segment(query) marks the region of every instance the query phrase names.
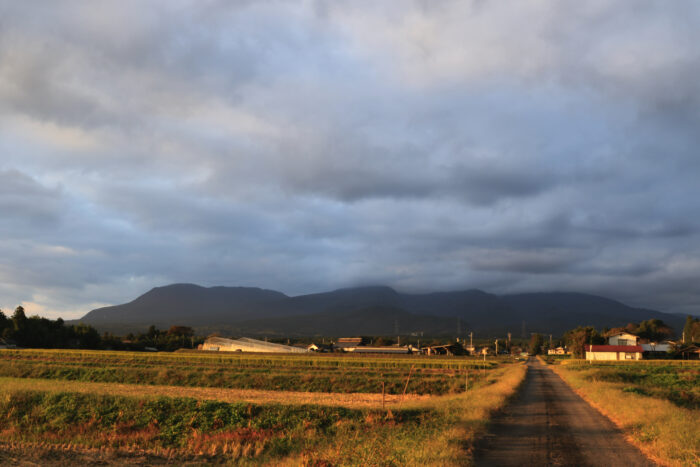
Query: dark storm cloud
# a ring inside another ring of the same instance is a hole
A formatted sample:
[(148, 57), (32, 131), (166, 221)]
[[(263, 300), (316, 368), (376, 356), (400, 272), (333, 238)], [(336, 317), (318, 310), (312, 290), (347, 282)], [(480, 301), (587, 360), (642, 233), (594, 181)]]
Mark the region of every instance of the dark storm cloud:
[(101, 304), (124, 302), (153, 286), (183, 281), (212, 285), (257, 285), (295, 294), (355, 284), (386, 283), (409, 291), (480, 287), (496, 292), (558, 289), (607, 294), (635, 305), (698, 313), (700, 297), (693, 289), (700, 272), (699, 138), (700, 9), (695, 2), (640, 1), (632, 5), (604, 1), (562, 5), (555, 2), (311, 2), (63, 2), (0, 2), (0, 308), (25, 302), (31, 312), (73, 317)]

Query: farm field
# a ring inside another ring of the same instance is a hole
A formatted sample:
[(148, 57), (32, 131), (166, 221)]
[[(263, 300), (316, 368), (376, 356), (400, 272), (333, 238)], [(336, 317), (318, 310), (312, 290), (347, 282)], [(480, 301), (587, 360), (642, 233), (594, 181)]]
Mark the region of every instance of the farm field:
[[(525, 366), (505, 360), (484, 362), (463, 357), (378, 356), (210, 354), (192, 353), (158, 354), (86, 351), (0, 350), (0, 418), (4, 421), (0, 446), (0, 463), (24, 457), (39, 463), (190, 463), (281, 464), (304, 465), (427, 464), (460, 465), (468, 462), (471, 442), (483, 430), (491, 412), (502, 406), (524, 378)], [(465, 392), (465, 372), (469, 372), (469, 392)], [(387, 394), (382, 398), (381, 382)]]
[(493, 359), (485, 363), (478, 359), (399, 356), (371, 356), (281, 355), (272, 357), (268, 354), (235, 354), (223, 355), (200, 353), (152, 354), (132, 352), (104, 352), (29, 350), (7, 350), (0, 352), (0, 376), (7, 377), (52, 379), (97, 382), (247, 389), (347, 393), (379, 393), (383, 382), (387, 394), (403, 393), (407, 372), (411, 370), (411, 393), (418, 394), (443, 395), (462, 391), (464, 386), (463, 376), (466, 369), (481, 370), (471, 372), (474, 382), (498, 365)]
[(597, 362), (593, 364), (579, 360), (572, 360), (559, 365), (552, 365), (553, 369), (581, 395), (623, 429), (637, 446), (648, 455), (670, 465), (700, 465), (700, 432), (697, 428), (700, 417), (700, 362), (659, 360), (626, 362)]

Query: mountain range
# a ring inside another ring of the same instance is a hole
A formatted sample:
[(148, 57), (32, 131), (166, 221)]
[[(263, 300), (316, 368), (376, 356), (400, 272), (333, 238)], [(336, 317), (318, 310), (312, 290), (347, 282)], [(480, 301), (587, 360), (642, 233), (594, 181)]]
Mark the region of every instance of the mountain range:
[(464, 336), (469, 331), (480, 337), (501, 336), (510, 331), (515, 337), (526, 337), (531, 332), (559, 335), (579, 325), (592, 325), (598, 328), (620, 326), (649, 319), (661, 319), (676, 330), (682, 329), (683, 317), (654, 310), (635, 308), (605, 297), (570, 292), (530, 293), (497, 295), (477, 290), (416, 294), (400, 293), (387, 286), (359, 287), (291, 297), (277, 291), (248, 287), (203, 287), (192, 284), (173, 284), (152, 289), (129, 303), (92, 310), (76, 322), (86, 323), (100, 330), (121, 334), (143, 331), (151, 324), (165, 330), (172, 325), (192, 326), (200, 335), (218, 331), (222, 335), (279, 336), (297, 337), (306, 336), (386, 335)]

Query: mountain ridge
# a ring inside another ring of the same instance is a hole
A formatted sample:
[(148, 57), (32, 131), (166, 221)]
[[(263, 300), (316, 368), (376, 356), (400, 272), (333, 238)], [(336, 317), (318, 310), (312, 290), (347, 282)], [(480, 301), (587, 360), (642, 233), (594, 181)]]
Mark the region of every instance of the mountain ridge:
[[(191, 326), (196, 329), (244, 333), (252, 335), (333, 335), (344, 329), (348, 333), (372, 335), (382, 330), (383, 335), (394, 334), (397, 326), (400, 334), (419, 333), (439, 335), (448, 334), (451, 322), (455, 333), (468, 330), (483, 334), (502, 334), (509, 331), (518, 336), (525, 326), (525, 338), (532, 332), (559, 334), (578, 325), (592, 325), (599, 328), (620, 326), (649, 319), (661, 319), (677, 330), (683, 325), (680, 317), (658, 311), (631, 307), (612, 299), (591, 294), (572, 292), (538, 292), (498, 295), (475, 289), (441, 292), (417, 293), (403, 293), (387, 286), (370, 286), (338, 289), (328, 292), (291, 296), (278, 291), (253, 287), (204, 287), (194, 284), (172, 284), (152, 289), (128, 303), (95, 309), (75, 321), (92, 325), (101, 330), (132, 328), (137, 331), (152, 324), (163, 328), (174, 324)], [(387, 325), (387, 319), (396, 321), (394, 326)]]

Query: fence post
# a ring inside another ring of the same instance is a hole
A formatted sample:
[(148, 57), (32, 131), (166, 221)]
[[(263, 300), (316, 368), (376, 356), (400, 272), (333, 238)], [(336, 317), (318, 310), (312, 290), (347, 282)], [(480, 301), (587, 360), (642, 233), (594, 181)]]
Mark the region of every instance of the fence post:
[(386, 382), (382, 381), (382, 411), (384, 411), (385, 407), (385, 383)]

